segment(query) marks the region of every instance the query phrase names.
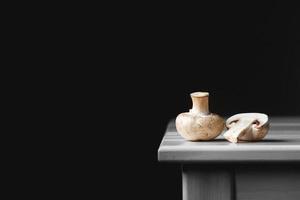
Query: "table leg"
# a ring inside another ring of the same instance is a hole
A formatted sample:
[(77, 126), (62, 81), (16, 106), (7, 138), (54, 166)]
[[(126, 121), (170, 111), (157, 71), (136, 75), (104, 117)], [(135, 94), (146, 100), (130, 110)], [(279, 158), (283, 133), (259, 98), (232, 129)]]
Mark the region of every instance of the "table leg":
[(183, 196), (183, 200), (235, 200), (235, 184), (233, 172), (229, 169), (225, 168), (213, 166), (207, 166), (186, 164), (182, 166), (182, 182)]

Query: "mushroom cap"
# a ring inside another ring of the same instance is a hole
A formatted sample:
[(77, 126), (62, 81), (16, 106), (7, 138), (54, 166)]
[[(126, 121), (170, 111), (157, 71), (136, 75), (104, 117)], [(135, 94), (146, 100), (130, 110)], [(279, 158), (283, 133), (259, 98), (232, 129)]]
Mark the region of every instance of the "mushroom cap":
[(187, 113), (182, 113), (177, 116), (175, 121), (176, 127), (177, 130), (180, 135), (187, 140), (193, 141), (202, 140), (211, 140), (215, 138), (221, 134), (224, 129), (225, 125), (225, 122), (223, 118), (216, 114), (212, 113), (208, 115), (196, 115), (189, 113), (185, 112)]
[(224, 133), (224, 137), (231, 142), (236, 143), (240, 141), (256, 141), (260, 140), (264, 138), (268, 132), (269, 128), (268, 116), (266, 114), (260, 113), (242, 113), (234, 115), (226, 120), (226, 127), (229, 129)]
[(232, 116), (226, 120), (226, 126), (228, 129), (232, 127), (234, 124), (240, 120), (253, 120), (253, 124), (255, 124), (257, 129), (264, 126), (268, 124), (268, 116), (266, 114), (260, 113), (241, 113)]

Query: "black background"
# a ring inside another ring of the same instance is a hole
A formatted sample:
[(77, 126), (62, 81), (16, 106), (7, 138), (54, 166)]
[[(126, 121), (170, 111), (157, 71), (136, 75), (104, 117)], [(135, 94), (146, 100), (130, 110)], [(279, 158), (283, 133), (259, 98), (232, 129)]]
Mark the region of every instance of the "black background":
[(181, 199), (181, 184), (180, 165), (161, 163), (157, 162), (157, 151), (165, 130), (168, 121), (191, 108), (190, 93), (196, 91), (208, 91), (210, 95), (210, 111), (224, 116), (228, 116), (242, 112), (259, 112), (274, 116), (300, 115), (300, 61), (300, 34), (299, 30), (300, 16), (300, 9), (296, 5), (283, 1), (263, 1), (256, 3), (250, 2), (231, 3), (227, 2), (196, 6), (190, 5), (186, 7), (179, 5), (138, 5), (141, 7), (127, 12), (116, 20), (114, 35), (114, 41), (116, 45), (110, 48), (118, 52), (117, 56), (113, 56), (111, 65), (117, 64), (120, 68), (113, 72), (114, 76), (111, 80), (112, 84), (117, 81), (115, 88), (109, 90), (108, 100), (113, 104), (114, 114), (111, 118), (113, 129), (118, 133), (114, 141), (119, 150), (112, 154), (116, 169), (114, 173), (116, 182), (112, 181), (111, 186), (118, 189), (116, 193), (142, 199), (148, 198), (153, 199)]

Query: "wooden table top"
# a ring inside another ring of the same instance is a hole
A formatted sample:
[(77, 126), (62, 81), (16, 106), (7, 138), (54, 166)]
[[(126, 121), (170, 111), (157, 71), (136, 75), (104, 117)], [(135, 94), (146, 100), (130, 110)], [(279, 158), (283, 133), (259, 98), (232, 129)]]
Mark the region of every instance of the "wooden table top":
[(237, 143), (237, 144), (228, 142), (222, 135), (218, 136), (215, 140), (209, 141), (203, 141), (193, 142), (184, 140), (176, 131), (174, 118), (170, 122), (158, 150), (158, 161), (186, 163), (187, 162), (286, 162), (284, 161), (293, 162), (300, 162), (300, 117), (270, 117), (270, 129), (266, 137), (262, 141), (256, 142)]

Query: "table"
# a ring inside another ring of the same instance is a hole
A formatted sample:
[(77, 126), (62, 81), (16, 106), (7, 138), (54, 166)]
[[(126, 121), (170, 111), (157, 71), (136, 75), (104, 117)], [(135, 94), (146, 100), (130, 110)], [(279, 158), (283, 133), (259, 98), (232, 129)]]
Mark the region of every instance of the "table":
[(177, 132), (175, 126), (175, 121), (171, 119), (158, 150), (158, 160), (161, 162), (171, 162), (181, 164), (182, 168), (182, 190), (183, 200), (265, 200), (300, 199), (300, 117), (270, 117), (270, 129), (268, 134), (262, 141), (256, 142), (248, 142), (235, 144), (229, 142), (223, 138), (222, 134), (213, 141), (207, 141), (193, 142), (184, 140)]

